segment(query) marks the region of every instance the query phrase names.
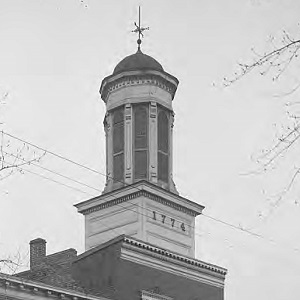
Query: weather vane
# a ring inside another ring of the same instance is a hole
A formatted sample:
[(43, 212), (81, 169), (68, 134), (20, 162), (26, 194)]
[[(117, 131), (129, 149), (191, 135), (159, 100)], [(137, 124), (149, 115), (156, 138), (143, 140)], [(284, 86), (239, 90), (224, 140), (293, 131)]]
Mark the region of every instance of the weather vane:
[(140, 5), (139, 8), (139, 19), (138, 26), (135, 21), (134, 24), (137, 27), (131, 32), (138, 33), (138, 38), (137, 42), (138, 46), (138, 51), (140, 51), (140, 46), (142, 42), (141, 40), (141, 36), (144, 37), (143, 32), (143, 31), (148, 30), (149, 30), (149, 27), (141, 27), (141, 16)]

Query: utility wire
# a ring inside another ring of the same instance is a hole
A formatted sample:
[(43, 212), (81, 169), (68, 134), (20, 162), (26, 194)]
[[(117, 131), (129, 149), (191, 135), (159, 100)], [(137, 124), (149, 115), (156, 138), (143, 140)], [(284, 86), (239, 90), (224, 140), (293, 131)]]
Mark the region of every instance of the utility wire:
[[(202, 213), (203, 216), (220, 223), (249, 234), (255, 237), (260, 238), (267, 241), (278, 244), (275, 240), (268, 238), (243, 228), (224, 221), (210, 216)], [(94, 196), (93, 195), (82, 190), (69, 185), (67, 185), (58, 181), (54, 180), (53, 179), (34, 172), (6, 162), (4, 162), (24, 172), (27, 172), (42, 178), (61, 185), (79, 192), (84, 193), (90, 196)], [(143, 216), (147, 216), (147, 215), (132, 209), (126, 206), (124, 206), (119, 203), (115, 205), (119, 206), (126, 209), (124, 210), (130, 210), (138, 214)], [(41, 168), (49, 171), (60, 176), (73, 180), (72, 178), (66, 176), (59, 173), (43, 167), (41, 167)], [(115, 229), (108, 226), (104, 223), (100, 222), (102, 225), (116, 233), (118, 235), (122, 234), (122, 232), (119, 232)], [(202, 235), (201, 234), (197, 232), (197, 228), (194, 226), (188, 224), (184, 224), (189, 227), (190, 227), (195, 230), (194, 231), (195, 235), (202, 237)], [(295, 251), (299, 252), (299, 248), (289, 248), (287, 249)], [(143, 208), (137, 204), (127, 201), (129, 202), (133, 205)], [(225, 242), (226, 240), (229, 244), (229, 239), (224, 239)], [(75, 180), (76, 183), (80, 183), (79, 181)], [(93, 188), (97, 191), (99, 189)], [(181, 220), (176, 220), (179, 221)]]
[(61, 185), (74, 190), (88, 195), (93, 197), (95, 196), (87, 192), (64, 183), (58, 181), (51, 178), (37, 173), (33, 171), (27, 170), (29, 169), (24, 169), (24, 168), (19, 166), (15, 164), (9, 163), (6, 160), (5, 162), (6, 164), (23, 172), (27, 172), (34, 175)]
[[(87, 192), (69, 185), (63, 183), (48, 177), (29, 170), (22, 167), (16, 166), (7, 162), (4, 162), (7, 164), (18, 169), (23, 172), (27, 172), (34, 175), (46, 180), (53, 182), (68, 188), (88, 195), (93, 197), (95, 196)], [(119, 235), (123, 234), (122, 233), (115, 231), (117, 230), (108, 226), (103, 222), (100, 221), (99, 223), (100, 223), (108, 229), (113, 231)], [(63, 176), (62, 174), (61, 176)]]
[[(13, 138), (18, 140), (31, 146), (50, 154), (59, 158), (67, 161), (81, 167), (103, 176), (107, 177), (105, 174), (86, 166), (60, 155), (31, 143), (6, 132), (2, 131), (2, 133)], [(202, 215), (210, 219), (223, 224), (231, 227), (232, 228), (245, 232), (253, 236), (259, 237), (263, 237), (262, 236), (249, 230), (243, 228), (221, 220), (202, 213)], [(195, 229), (193, 225), (185, 224), (188, 226)], [(122, 181), (120, 181), (120, 182), (126, 185), (130, 185)], [(133, 187), (139, 191), (140, 191), (140, 189), (136, 187)], [(134, 203), (131, 204), (136, 205), (140, 208), (140, 206)], [(112, 176), (111, 179), (115, 179)], [(98, 189), (93, 188), (93, 189), (98, 190)]]
[[(63, 183), (55, 180), (46, 176), (42, 175), (24, 168), (25, 167), (20, 167), (14, 164), (9, 163), (5, 161), (5, 163), (13, 167), (14, 167), (22, 172), (27, 172), (34, 175), (46, 180), (53, 182), (73, 190), (82, 193), (86, 194), (90, 196), (94, 197), (93, 195), (87, 192), (69, 185)], [(134, 212), (138, 214), (138, 215), (147, 216), (147, 215), (132, 209), (119, 203), (115, 205), (121, 207), (126, 209), (124, 210), (129, 210)], [(99, 221), (99, 223), (103, 225), (103, 226), (119, 235), (123, 234), (123, 232), (117, 232), (115, 228), (112, 228), (107, 225), (103, 222)], [(188, 226), (192, 228), (194, 228), (194, 232), (196, 236), (202, 237), (202, 235), (196, 231), (196, 227), (186, 224)], [(52, 170), (49, 171), (60, 176), (65, 177), (71, 180), (71, 178), (60, 174), (56, 172), (52, 172)], [(138, 207), (142, 207), (138, 205), (129, 201), (132, 205), (137, 205)], [(42, 167), (42, 169), (49, 170), (49, 169)], [(75, 182), (79, 183), (77, 180)], [(225, 239), (228, 243), (229, 241)]]
[[(38, 164), (31, 161), (27, 161), (23, 158), (17, 156), (13, 154), (9, 153), (5, 151), (1, 151), (4, 153), (10, 156), (20, 160), (24, 163), (22, 165), (28, 163), (29, 166), (29, 164), (45, 170), (51, 173), (67, 179), (76, 183), (79, 184), (86, 186), (100, 192), (103, 192), (99, 189), (98, 189), (74, 179), (68, 176), (66, 176), (60, 173), (47, 168), (39, 165)], [(126, 210), (130, 210), (140, 215), (148, 217), (148, 215), (123, 205), (121, 203), (115, 204), (125, 209)], [(145, 208), (139, 205), (128, 200), (127, 202), (142, 209), (143, 210), (147, 210), (152, 213), (153, 211), (147, 208)], [(74, 188), (72, 189), (74, 189), (82, 193), (88, 194), (90, 196), (95, 197), (95, 196), (80, 189)], [(197, 235), (195, 226), (193, 226), (189, 224), (184, 224), (188, 227), (189, 227), (195, 231), (195, 235), (196, 233)], [(14, 166), (17, 168), (22, 169), (16, 164), (10, 164), (13, 168)], [(182, 220), (179, 220), (173, 217), (172, 218), (182, 224)], [(40, 175), (45, 179), (47, 179), (51, 180), (50, 178)], [(117, 199), (118, 198), (114, 195), (111, 196), (115, 199)], [(73, 186), (66, 185), (66, 187), (73, 188), (71, 187)], [(33, 172), (26, 170), (28, 169), (24, 169), (22, 170), (27, 171), (33, 173)], [(34, 173), (35, 175), (39, 175), (40, 174)], [(58, 181), (54, 181), (54, 182), (59, 183)]]
[(100, 175), (105, 176), (106, 176), (105, 174), (98, 171), (94, 169), (79, 163), (65, 157), (61, 155), (55, 153), (49, 150), (44, 149), (34, 144), (17, 137), (11, 134), (7, 133), (2, 130), (2, 134), (6, 135), (10, 137), (20, 141), (45, 152), (50, 154), (54, 156), (69, 162), (85, 169)]
[[(38, 149), (64, 160), (74, 164), (78, 166), (103, 176), (107, 177), (107, 175), (96, 170), (79, 163), (60, 155), (31, 143), (6, 132), (2, 131), (2, 134), (4, 134), (10, 137), (27, 144)], [(248, 234), (255, 237), (263, 239), (270, 242), (271, 242), (279, 244), (275, 240), (268, 238), (239, 226), (230, 223), (217, 218), (215, 218), (206, 214), (202, 213), (203, 216), (212, 220), (240, 231)], [(128, 209), (142, 215), (146, 216), (148, 216), (144, 214), (135, 210), (130, 209), (129, 207), (125, 207), (119, 204), (116, 204), (126, 209)], [(202, 235), (196, 232), (196, 227), (189, 224), (184, 224), (193, 229), (196, 235), (200, 236)], [(133, 205), (140, 207), (142, 207), (138, 205), (129, 201), (127, 201)], [(300, 249), (296, 248), (291, 249), (295, 251), (300, 251)], [(119, 181), (121, 182), (125, 185), (130, 185), (122, 181)], [(132, 187), (139, 191), (141, 190), (137, 187)], [(82, 190), (75, 188), (73, 188), (81, 192), (83, 192)], [(25, 170), (31, 173), (33, 173), (31, 171)], [(68, 184), (67, 187), (72, 188)], [(93, 187), (93, 189), (97, 190), (99, 189), (97, 189)], [(78, 183), (80, 182), (76, 180), (77, 184)], [(114, 195), (113, 198), (117, 199)], [(50, 179), (48, 179), (52, 181), (54, 180)], [(57, 182), (57, 183), (61, 184), (62, 183)], [(57, 173), (55, 172), (53, 171), (53, 173)], [(152, 211), (148, 209), (148, 210), (152, 212)], [(109, 177), (112, 178), (113, 180), (113, 177)], [(35, 175), (37, 175), (36, 172)], [(64, 174), (63, 177), (65, 176)]]
[[(11, 153), (9, 153), (3, 150), (2, 152), (5, 154), (15, 158), (21, 160), (26, 164), (26, 163), (32, 165), (33, 165), (41, 169), (46, 170), (46, 171), (64, 178), (89, 188), (94, 190), (98, 192), (102, 192), (101, 190), (94, 187), (90, 185), (84, 183), (75, 179), (62, 174), (58, 172), (52, 170), (48, 168), (42, 166), (37, 163), (31, 161), (27, 161), (23, 158), (18, 156)], [(91, 195), (90, 193), (89, 195)]]
[(240, 230), (253, 236), (261, 238), (265, 238), (262, 235), (255, 233), (240, 226), (237, 226), (233, 224), (227, 222), (202, 213), (203, 216), (217, 222), (222, 223), (220, 224), (226, 225), (232, 228)]
[[(60, 155), (29, 142), (15, 136), (11, 134), (5, 133), (7, 132), (2, 131), (2, 134), (4, 134), (21, 142), (36, 148), (43, 151), (44, 153), (48, 153), (55, 156), (59, 158), (67, 161), (76, 165), (84, 168), (100, 175), (103, 176), (107, 177), (106, 175), (96, 170), (86, 166)], [(128, 200), (127, 202), (144, 210), (147, 210), (152, 213), (152, 210), (148, 209), (149, 208), (144, 208), (139, 205)], [(84, 184), (76, 180), (71, 179), (71, 178), (64, 175), (59, 174), (59, 176), (61, 176), (67, 178), (80, 184)], [(130, 184), (123, 182), (125, 181), (118, 180), (118, 182), (122, 183), (127, 186), (131, 185)], [(189, 224), (184, 224), (190, 228), (196, 230), (195, 227)], [(138, 191), (142, 190), (137, 187), (132, 187)], [(102, 191), (96, 188), (92, 187), (92, 189), (102, 192)], [(182, 220), (180, 220), (173, 218), (175, 221), (182, 222)], [(126, 209), (128, 209), (128, 208), (119, 204), (118, 205)], [(50, 172), (58, 174), (58, 173), (51, 170)], [(139, 213), (139, 212), (135, 210), (131, 210), (137, 213)], [(7, 154), (15, 157), (17, 157), (12, 154)], [(115, 179), (111, 176), (110, 177), (111, 179)], [(143, 215), (147, 217), (146, 213)], [(114, 195), (113, 198), (117, 199)], [(18, 158), (21, 159), (23, 158)]]

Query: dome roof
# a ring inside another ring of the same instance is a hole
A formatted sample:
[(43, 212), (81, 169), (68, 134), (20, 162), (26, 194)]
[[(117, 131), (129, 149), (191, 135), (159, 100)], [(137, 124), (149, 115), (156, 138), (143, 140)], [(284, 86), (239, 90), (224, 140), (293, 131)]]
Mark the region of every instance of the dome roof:
[(139, 50), (134, 54), (130, 55), (126, 57), (118, 63), (113, 72), (113, 75), (123, 72), (127, 71), (138, 70), (143, 70), (148, 69), (160, 71), (164, 71), (162, 65), (153, 58), (151, 56), (144, 54)]

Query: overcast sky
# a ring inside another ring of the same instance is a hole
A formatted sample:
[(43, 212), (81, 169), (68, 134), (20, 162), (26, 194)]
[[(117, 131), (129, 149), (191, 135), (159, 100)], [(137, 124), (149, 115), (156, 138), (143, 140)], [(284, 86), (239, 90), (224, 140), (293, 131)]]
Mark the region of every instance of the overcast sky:
[[(300, 2), (296, 0), (249, 0), (173, 1), (35, 0), (0, 0), (0, 94), (9, 93), (0, 109), (1, 128), (9, 133), (104, 173), (105, 169), (105, 143), (102, 123), (105, 112), (105, 106), (98, 93), (102, 78), (112, 73), (114, 67), (122, 58), (136, 51), (136, 37), (131, 31), (136, 20), (138, 4), (142, 5), (142, 24), (151, 28), (145, 34), (141, 50), (159, 61), (167, 72), (177, 77), (180, 83), (173, 103), (175, 112), (174, 143), (174, 180), (180, 195), (205, 206), (204, 214), (265, 236), (259, 238), (203, 216), (198, 217), (196, 230), (197, 258), (228, 268), (225, 289), (226, 300), (273, 299), (299, 299), (300, 263), (300, 232), (300, 206), (296, 204), (297, 191), (291, 191), (275, 209), (271, 209), (276, 194), (284, 188), (290, 174), (287, 165), (294, 160), (293, 153), (275, 171), (260, 175), (242, 175), (258, 167), (250, 158), (263, 148), (271, 145), (276, 129), (285, 118), (284, 99), (273, 96), (279, 92), (287, 90), (295, 79), (292, 70), (280, 84), (271, 84), (269, 79), (253, 73), (227, 89), (222, 88), (222, 78), (234, 74), (238, 62), (252, 58), (251, 47), (261, 50), (266, 49), (269, 34), (279, 35), (282, 29), (295, 30), (300, 16)], [(0, 253), (4, 256), (19, 251), (24, 254), (28, 252), (30, 240), (39, 237), (47, 239), (47, 252), (51, 253), (72, 247), (84, 252), (84, 228), (83, 217), (77, 213), (74, 204), (97, 195), (103, 190), (105, 178), (46, 153), (41, 162), (43, 166), (95, 188), (88, 188), (33, 166), (25, 168), (56, 181), (51, 181), (26, 172), (15, 174), (0, 182)], [(10, 149), (14, 151), (23, 145), (10, 138)], [(23, 149), (26, 159), (33, 155), (33, 147)], [(73, 189), (56, 183), (71, 185)]]

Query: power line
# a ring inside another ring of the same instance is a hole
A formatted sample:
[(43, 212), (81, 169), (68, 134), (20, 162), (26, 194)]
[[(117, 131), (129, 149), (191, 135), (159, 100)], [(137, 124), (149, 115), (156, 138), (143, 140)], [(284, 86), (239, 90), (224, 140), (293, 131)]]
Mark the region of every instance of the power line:
[[(93, 197), (95, 196), (91, 194), (82, 190), (69, 185), (63, 183), (55, 180), (46, 176), (42, 175), (32, 171), (30, 171), (27, 169), (22, 168), (13, 164), (12, 164), (5, 162), (7, 164), (13, 166), (11, 167), (15, 167), (20, 170), (24, 172), (27, 172), (34, 175), (44, 179), (58, 184), (66, 187), (70, 189), (72, 189), (78, 192), (80, 192), (88, 195)], [(119, 235), (123, 233), (121, 233), (116, 231), (117, 230), (108, 226), (103, 222), (100, 221), (99, 223), (100, 223), (104, 226), (110, 230), (114, 231), (115, 232)]]
[[(43, 169), (47, 171), (74, 182), (88, 187), (97, 191), (102, 192), (101, 190), (81, 182), (72, 178), (68, 176), (66, 176), (60, 173), (39, 165), (31, 161), (27, 161), (23, 158), (17, 156), (13, 154), (9, 153), (5, 151), (1, 151), (4, 153), (17, 159), (21, 160), (24, 164), (29, 163), (27, 164), (33, 165), (39, 168)], [(147, 215), (132, 209), (119, 203), (116, 205), (126, 209), (126, 210), (130, 210), (138, 214), (148, 217)], [(127, 202), (142, 209), (143, 210), (147, 210), (151, 212), (152, 214), (152, 210), (145, 208), (141, 206), (136, 203), (132, 203), (132, 202), (128, 200)], [(194, 230), (196, 235), (196, 228), (193, 226), (189, 224), (184, 224)], [(95, 196), (89, 193), (87, 193), (81, 190), (76, 188), (76, 190), (80, 192), (85, 193), (93, 197), (95, 197)], [(17, 168), (21, 169), (20, 166), (14, 164), (10, 164), (11, 166), (15, 166)], [(48, 179), (52, 181), (54, 181), (49, 178), (44, 176), (41, 176), (45, 179)], [(181, 222), (181, 220), (179, 220), (173, 217), (175, 221)], [(117, 199), (116, 195), (111, 196), (115, 199)], [(32, 172), (25, 169), (27, 171), (36, 174), (34, 175), (39, 175), (36, 173)], [(72, 187), (68, 185), (64, 185), (67, 187), (72, 188)], [(61, 183), (57, 181), (53, 182), (59, 183)], [(140, 191), (141, 190), (137, 188), (137, 190), (139, 190)]]
[[(67, 161), (76, 165), (84, 168), (100, 175), (103, 176), (107, 177), (106, 175), (96, 170), (86, 166), (60, 155), (41, 147), (17, 137), (11, 134), (5, 133), (7, 132), (2, 131), (2, 133), (20, 141), (45, 152)], [(144, 208), (137, 204), (130, 201), (126, 201), (131, 204), (143, 209), (143, 210), (147, 210), (151, 212), (153, 211), (147, 208)], [(64, 175), (59, 174), (59, 176), (61, 176), (67, 178), (80, 184), (84, 184), (76, 180), (71, 179), (71, 178)], [(120, 180), (117, 181), (127, 186), (130, 186), (130, 184)], [(195, 227), (189, 224), (184, 224), (186, 225), (190, 228), (195, 230), (196, 231)], [(138, 191), (142, 190), (137, 187), (132, 187)], [(92, 187), (92, 189), (102, 192), (102, 191), (96, 188)], [(176, 222), (177, 221), (181, 222), (182, 221), (174, 218)], [(50, 172), (58, 174), (58, 173), (51, 170)], [(115, 177), (111, 176), (108, 178), (115, 179), (113, 178)], [(119, 204), (122, 207), (126, 209), (126, 207)], [(132, 210), (133, 211), (137, 213), (139, 213), (138, 211)], [(7, 154), (12, 156), (17, 157), (11, 154)], [(146, 213), (143, 215), (147, 217)], [(117, 199), (114, 195), (113, 198)], [(18, 158), (21, 159), (23, 158)]]
[(203, 216), (210, 219), (220, 223), (224, 225), (226, 225), (232, 228), (240, 230), (253, 236), (261, 238), (265, 238), (262, 235), (255, 233), (251, 231), (240, 226), (237, 226), (233, 224), (227, 222), (202, 213)]
[(11, 167), (15, 167), (15, 168), (20, 170), (24, 172), (27, 172), (31, 174), (35, 175), (44, 179), (48, 180), (66, 187), (74, 190), (88, 195), (93, 197), (95, 196), (91, 194), (82, 190), (69, 185), (63, 183), (46, 176), (42, 175), (32, 171), (30, 171), (21, 167), (17, 165), (6, 162), (5, 163), (7, 164), (11, 166)]
[(79, 163), (72, 160), (61, 155), (55, 153), (51, 151), (38, 146), (34, 144), (17, 137), (11, 134), (7, 133), (2, 130), (2, 134), (4, 134), (13, 138), (29, 145), (52, 155), (59, 158), (64, 160), (81, 167), (85, 169), (100, 175), (105, 176), (106, 176), (105, 174), (98, 171), (92, 168)]
[[(103, 176), (107, 177), (108, 176), (96, 170), (79, 163), (60, 155), (31, 143), (6, 132), (2, 131), (2, 133), (24, 143), (50, 154), (61, 159), (65, 160), (78, 166)], [(264, 236), (251, 231), (240, 226), (235, 225), (217, 218), (202, 213), (203, 216), (210, 219), (232, 228), (248, 234), (255, 237), (260, 238), (267, 241), (279, 244), (276, 241), (269, 238), (264, 237)], [(123, 206), (119, 203), (118, 205), (128, 210), (131, 210), (138, 214), (148, 216), (140, 212), (133, 210), (128, 207)], [(196, 227), (189, 224), (184, 224), (193, 229), (194, 229), (194, 233), (199, 236), (202, 236), (196, 232)], [(147, 208), (143, 208), (137, 204), (127, 201), (131, 204), (141, 208), (153, 212)], [(71, 179), (64, 175), (61, 176), (80, 183), (79, 181)], [(127, 186), (131, 185), (120, 180), (120, 182)], [(142, 191), (137, 187), (132, 187), (139, 191)], [(294, 251), (299, 251), (299, 249), (293, 248)], [(81, 192), (84, 192), (79, 189), (73, 188)], [(98, 190), (94, 186), (93, 189)], [(66, 185), (67, 187), (72, 188), (72, 187)], [(31, 171), (25, 170), (30, 173)], [(117, 199), (114, 195), (113, 198)], [(58, 173), (53, 171), (53, 173)], [(113, 179), (113, 177), (109, 177)], [(52, 179), (48, 179), (52, 181)], [(56, 182), (60, 184), (62, 183)], [(81, 184), (86, 185), (82, 183), (81, 183)], [(179, 221), (181, 220), (176, 220)]]
[[(46, 149), (24, 140), (6, 132), (2, 131), (2, 133), (20, 141), (43, 151), (59, 158), (67, 161), (81, 167), (103, 176), (107, 177), (106, 175), (96, 170), (79, 163), (65, 157), (61, 155), (57, 154), (52, 151)], [(202, 213), (204, 216), (210, 219), (221, 223), (230, 227), (244, 232), (257, 237), (262, 237), (262, 236), (249, 230), (244, 229), (241, 227), (232, 224), (221, 220)], [(191, 225), (187, 224), (187, 225), (193, 229), (195, 229), (195, 227)], [(122, 181), (120, 181), (120, 182), (126, 185), (130, 185)], [(130, 203), (139, 207), (141, 207), (140, 206), (134, 203)], [(137, 187), (133, 187), (139, 191), (141, 190)], [(114, 179), (112, 176), (109, 178)], [(99, 190), (95, 188), (94, 188), (92, 189)]]
[[(20, 167), (14, 164), (11, 164), (7, 162), (5, 162), (5, 163), (22, 171), (23, 172), (27, 172), (34, 175), (46, 180), (53, 182), (68, 188), (88, 195), (94, 197), (93, 195), (82, 190), (74, 187), (55, 180), (46, 176), (37, 173), (29, 170), (22, 167)], [(116, 205), (136, 213), (143, 216), (147, 216), (147, 215), (137, 211), (129, 208), (118, 203)], [(124, 234), (121, 232), (117, 232), (116, 229), (112, 228), (108, 226), (104, 223), (100, 221), (98, 222), (102, 224), (102, 225), (116, 233), (118, 235)], [(193, 225), (185, 224), (189, 227), (193, 228), (194, 230), (195, 235), (201, 237), (201, 234), (196, 231), (196, 227), (192, 226)], [(141, 208), (145, 209), (137, 204), (136, 204), (129, 201), (128, 202)], [(56, 174), (64, 177), (66, 177), (65, 176), (58, 173)], [(113, 198), (117, 199), (117, 198), (113, 196)], [(47, 169), (43, 167), (42, 169)], [(225, 241), (229, 242), (228, 240)], [(55, 173), (57, 172), (52, 172)]]
[(89, 185), (77, 180), (50, 169), (42, 166), (36, 163), (31, 161), (27, 161), (23, 158), (18, 156), (11, 153), (5, 152), (7, 151), (1, 151), (5, 154), (13, 157), (23, 161), (25, 163), (29, 163), (27, 164), (33, 165), (41, 169), (46, 170), (46, 171), (64, 178), (89, 188), (99, 192), (103, 192), (101, 190)]

